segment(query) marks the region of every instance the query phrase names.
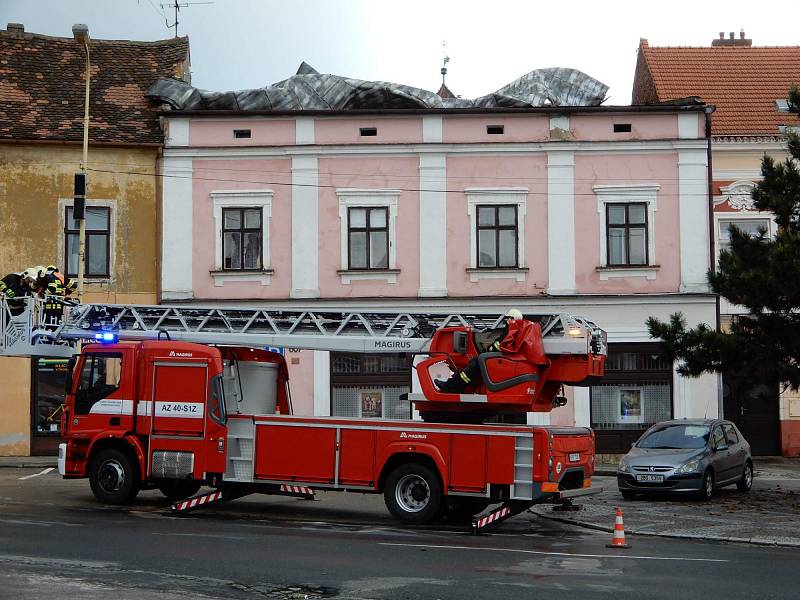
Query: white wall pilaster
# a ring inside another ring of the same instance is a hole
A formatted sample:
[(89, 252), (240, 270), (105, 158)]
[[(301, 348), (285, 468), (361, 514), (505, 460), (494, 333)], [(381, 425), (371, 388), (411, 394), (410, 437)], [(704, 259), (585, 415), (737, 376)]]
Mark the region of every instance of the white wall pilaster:
[(311, 144), (315, 144), (315, 121), (313, 117), (297, 117), (295, 122), (296, 130), (296, 145)]
[(581, 427), (590, 427), (591, 418), (590, 403), (590, 387), (573, 387), (573, 399), (574, 417), (575, 425)]
[(447, 295), (446, 241), (447, 233), (446, 206), (446, 156), (442, 154), (422, 154), (420, 158), (420, 233), (420, 285), (418, 293), (419, 297), (438, 297)]
[(320, 296), (318, 281), (318, 187), (318, 162), (315, 156), (293, 156), (292, 161), (292, 194), (291, 209), (292, 225), (291, 229), (292, 265), (292, 283), (291, 298), (315, 298)]
[(440, 116), (423, 116), (423, 143), (441, 143), (443, 140), (443, 118)]
[(314, 351), (314, 416), (330, 416), (331, 408), (330, 364), (330, 351)]
[(680, 291), (686, 293), (705, 293), (709, 291), (707, 280), (707, 272), (709, 268), (709, 238), (707, 168), (707, 155), (704, 149), (679, 151), (679, 201), (681, 278)]
[(184, 300), (193, 298), (192, 273), (193, 238), (192, 234), (193, 216), (192, 187), (192, 158), (169, 158), (164, 160), (163, 169), (163, 182), (161, 270), (161, 279), (162, 299), (167, 300)]
[(548, 152), (548, 268), (549, 293), (553, 295), (575, 295), (575, 229), (574, 196), (574, 153), (567, 151)]

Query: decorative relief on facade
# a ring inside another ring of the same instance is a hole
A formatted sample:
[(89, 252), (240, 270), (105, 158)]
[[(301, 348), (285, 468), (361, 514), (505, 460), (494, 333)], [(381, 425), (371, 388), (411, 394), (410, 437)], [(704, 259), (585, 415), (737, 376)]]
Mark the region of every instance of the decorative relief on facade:
[(723, 200), (727, 202), (732, 209), (740, 211), (751, 211), (755, 210), (755, 206), (752, 194), (755, 184), (751, 181), (743, 180), (745, 181), (737, 181), (728, 186), (724, 186), (720, 188), (723, 195)]

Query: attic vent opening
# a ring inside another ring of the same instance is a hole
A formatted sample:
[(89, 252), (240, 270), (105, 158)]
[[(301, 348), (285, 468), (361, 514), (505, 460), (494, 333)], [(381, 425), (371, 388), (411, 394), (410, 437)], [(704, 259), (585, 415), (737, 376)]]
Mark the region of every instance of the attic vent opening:
[(613, 131), (616, 133), (631, 132), (631, 123), (615, 123), (613, 126)]
[(504, 125), (487, 125), (486, 130), (488, 135), (500, 135), (504, 134)]
[(242, 139), (251, 138), (251, 129), (233, 129), (234, 138), (238, 139)]
[(360, 135), (364, 137), (371, 136), (377, 136), (377, 128), (373, 127), (362, 127), (364, 128), (360, 128)]

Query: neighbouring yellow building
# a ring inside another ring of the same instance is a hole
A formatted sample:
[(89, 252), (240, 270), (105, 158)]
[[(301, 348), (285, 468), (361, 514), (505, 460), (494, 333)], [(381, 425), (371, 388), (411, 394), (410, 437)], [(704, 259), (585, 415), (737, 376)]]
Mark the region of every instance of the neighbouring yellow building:
[[(85, 269), (85, 302), (154, 303), (159, 300), (160, 262), (160, 161), (163, 138), (159, 124), (158, 106), (144, 97), (147, 90), (160, 76), (189, 80), (189, 43), (186, 37), (160, 41), (90, 40), (91, 77)], [(36, 265), (57, 265), (66, 275), (76, 277), (78, 265), (78, 224), (72, 217), (74, 174), (81, 169), (86, 58), (84, 46), (72, 39), (25, 33), (23, 25), (11, 23), (0, 35), (0, 276)], [(0, 397), (0, 456), (54, 453), (58, 442), (59, 420), (51, 417), (63, 398), (64, 360), (43, 357), (0, 355), (0, 377), (4, 383)]]

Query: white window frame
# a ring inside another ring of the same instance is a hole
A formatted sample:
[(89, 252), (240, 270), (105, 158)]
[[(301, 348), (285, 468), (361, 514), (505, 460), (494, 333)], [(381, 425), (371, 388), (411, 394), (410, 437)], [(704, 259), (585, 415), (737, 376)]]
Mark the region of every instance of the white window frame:
[[(269, 247), (271, 239), (270, 230), (271, 207), (274, 194), (273, 190), (267, 189), (258, 190), (219, 190), (210, 192), (210, 196), (212, 200), (215, 235), (215, 258), (214, 269), (211, 273), (215, 287), (222, 287), (226, 281), (258, 281), (263, 287), (271, 283), (273, 272), (271, 268)], [(223, 270), (223, 238), (222, 233), (223, 225), (222, 216), (223, 208), (262, 208), (262, 269), (258, 271), (244, 271), (240, 272)]]
[[(468, 188), (464, 190), (467, 200), (467, 207), (470, 226), (470, 252), (468, 273), (470, 278), (470, 282), (477, 282), (483, 279), (513, 279), (520, 284), (526, 280), (528, 269), (525, 262), (525, 219), (529, 189), (525, 187), (509, 187), (507, 188)], [(517, 251), (518, 263), (516, 268), (479, 268), (477, 262), (477, 205), (485, 206), (490, 205), (515, 205), (517, 212)]]
[[(398, 272), (396, 265), (396, 226), (400, 189), (386, 188), (373, 189), (361, 188), (340, 188), (335, 191), (339, 204), (340, 232), (340, 269), (338, 273), (342, 284), (349, 285), (354, 281), (369, 280), (383, 280), (390, 284), (396, 284)], [(364, 208), (388, 208), (388, 268), (384, 270), (371, 270), (349, 269), (348, 244), (348, 209), (353, 207)]]
[[(660, 184), (645, 184), (597, 185), (592, 188), (597, 198), (597, 210), (599, 217), (599, 265), (598, 270), (601, 282), (614, 278), (643, 277), (649, 280), (655, 280), (659, 267), (656, 261), (655, 226), (655, 215), (657, 211), (657, 195), (660, 190)], [(647, 208), (648, 265), (637, 266), (608, 266), (607, 237), (607, 204), (645, 203)]]
[[(85, 207), (102, 207), (109, 208), (110, 221), (109, 242), (109, 277), (84, 277), (84, 282), (88, 284), (97, 283), (113, 283), (115, 279), (116, 243), (117, 213), (115, 200), (93, 199), (85, 202)], [(67, 268), (65, 250), (66, 207), (74, 207), (74, 198), (59, 198), (58, 203), (59, 217), (59, 242), (57, 254), (57, 264), (62, 266), (62, 271), (66, 274)]]

